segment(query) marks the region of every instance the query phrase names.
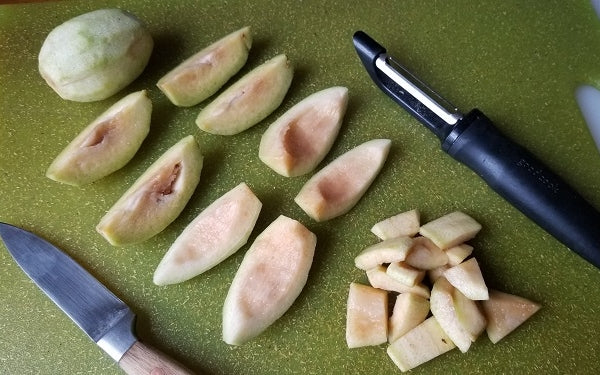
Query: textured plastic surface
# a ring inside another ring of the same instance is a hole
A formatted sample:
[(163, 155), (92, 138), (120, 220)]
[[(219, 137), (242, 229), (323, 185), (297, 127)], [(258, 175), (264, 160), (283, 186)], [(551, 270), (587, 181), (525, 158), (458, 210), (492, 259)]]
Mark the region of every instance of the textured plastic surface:
[[(489, 286), (540, 302), (543, 308), (520, 328), (495, 345), (482, 336), (466, 355), (454, 350), (414, 370), (410, 374), (520, 374), (600, 374), (600, 343), (593, 334), (599, 332), (600, 272), (561, 244), (491, 190), (476, 174), (443, 152), (430, 132), (375, 87), (356, 56), (351, 35), (362, 28), (396, 54), (407, 67), (460, 108), (479, 108), (492, 117), (497, 127), (537, 155), (595, 205), (600, 205), (600, 158), (572, 95), (579, 83), (597, 84), (600, 79), (600, 23), (588, 0), (509, 1), (483, 0), (368, 2), (361, 6), (344, 1), (217, 0), (213, 1), (89, 0), (36, 4), (0, 6), (0, 219), (37, 233), (65, 251), (137, 312), (140, 339), (182, 361), (189, 368), (211, 374), (398, 374), (398, 368), (386, 357), (385, 346), (350, 350), (345, 343), (345, 307), (350, 281), (366, 283), (364, 272), (354, 267), (354, 256), (378, 240), (369, 230), (376, 221), (418, 207), (425, 222), (460, 208), (482, 223), (483, 229), (471, 244)], [(292, 200), (309, 176), (282, 178), (258, 160), (259, 140), (270, 123), (307, 95), (336, 84), (349, 87), (348, 109), (337, 140), (321, 166), (364, 141), (384, 137), (392, 139), (392, 150), (379, 176), (352, 212), (326, 223), (315, 223)], [(238, 76), (279, 53), (286, 53), (298, 69), (282, 106), (269, 118), (245, 132), (225, 139), (198, 131), (194, 121), (203, 104), (189, 108), (176, 108), (155, 86), (158, 79), (184, 59), (224, 35), (250, 24), (256, 38), (247, 63)], [(61, 100), (37, 74), (37, 53), (47, 33), (58, 24), (85, 11), (117, 5), (145, 20), (156, 42), (149, 64), (138, 80), (120, 94), (99, 103), (74, 103)], [(237, 349), (221, 342), (221, 312), (228, 287), (251, 241), (280, 213), (299, 220), (318, 236), (315, 259), (303, 292), (285, 315), (259, 337)], [(0, 244), (0, 372), (10, 374), (122, 374), (121, 370), (34, 286)], [(94, 229), (100, 218), (145, 169), (171, 145), (188, 134), (196, 134), (206, 156), (202, 179), (188, 206), (170, 227), (145, 243), (119, 248), (111, 247)], [(46, 167), (79, 131), (117, 99), (139, 89), (148, 89), (154, 105), (150, 132), (136, 156), (123, 169), (88, 186), (76, 189), (45, 178)], [(166, 251), (185, 226), (207, 205), (244, 180), (265, 205), (247, 245), (212, 270), (188, 282), (166, 287), (153, 286), (152, 274)]]

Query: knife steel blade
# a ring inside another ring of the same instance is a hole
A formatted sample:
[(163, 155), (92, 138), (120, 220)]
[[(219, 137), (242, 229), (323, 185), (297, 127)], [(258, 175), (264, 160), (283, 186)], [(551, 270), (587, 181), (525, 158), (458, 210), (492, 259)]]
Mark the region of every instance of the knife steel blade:
[(475, 109), (464, 115), (386, 53), (386, 49), (362, 31), (357, 31), (352, 38), (357, 54), (372, 79), (379, 88), (434, 133), (441, 141), (443, 150), (478, 174), (490, 187), (542, 228), (593, 265), (600, 269), (600, 213), (571, 187), (527, 150), (503, 135), (483, 113)]
[(134, 325), (135, 315), (130, 308), (70, 257), (47, 241), (26, 230), (4, 223), (0, 223), (0, 235), (8, 250), (17, 263), (39, 288), (95, 342), (119, 364), (123, 370), (129, 374), (192, 374), (188, 370), (159, 352), (138, 341), (134, 333)]

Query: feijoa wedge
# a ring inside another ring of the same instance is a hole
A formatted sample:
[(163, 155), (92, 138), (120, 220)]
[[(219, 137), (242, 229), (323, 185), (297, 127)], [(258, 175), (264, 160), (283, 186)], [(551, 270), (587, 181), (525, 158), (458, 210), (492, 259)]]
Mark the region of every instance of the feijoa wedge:
[(158, 266), (154, 274), (154, 283), (158, 285), (174, 284), (190, 279), (213, 267), (234, 253), (245, 244), (253, 229), (263, 204), (259, 200), (244, 182), (237, 186), (220, 197), (202, 211), (184, 230), (174, 242)]
[(196, 118), (196, 123), (200, 129), (212, 134), (225, 135), (233, 135), (241, 132), (260, 122), (275, 110), (282, 102), (290, 86), (293, 76), (293, 68), (286, 55), (282, 54), (274, 57), (248, 73), (223, 92), (203, 109)]
[(84, 185), (97, 180), (121, 168), (129, 162), (139, 148), (149, 131), (152, 108), (152, 104), (145, 90), (142, 90), (128, 95), (118, 101), (87, 126), (56, 158), (48, 168), (46, 175), (50, 179), (72, 185)]
[(188, 58), (158, 81), (157, 86), (170, 100), (174, 104), (178, 106), (192, 106), (201, 102), (215, 93), (236, 73), (243, 67), (247, 60), (252, 43), (252, 38), (249, 26), (245, 27), (222, 38)]
[(199, 182), (203, 163), (203, 158), (200, 149), (193, 136), (189, 136), (182, 139), (168, 150), (145, 171), (113, 206), (100, 221), (95, 229), (114, 246), (142, 242), (152, 237), (167, 227), (181, 212), (187, 203)]
[(312, 262), (316, 243), (316, 236), (303, 225), (297, 221), (284, 216), (279, 216), (258, 236), (246, 254), (233, 280), (224, 303), (223, 314), (223, 340), (230, 345), (241, 345), (261, 333), (288, 310), (298, 296), (305, 285)]
[(391, 144), (390, 139), (375, 139), (357, 146), (334, 160), (310, 178), (301, 189), (294, 201), (311, 217), (317, 221), (324, 221), (341, 215), (349, 211), (362, 197), (381, 169), (387, 157)]
[(348, 89), (344, 87), (332, 87), (312, 94), (294, 106), (272, 124), (262, 136), (259, 151), (259, 158), (268, 166), (281, 175), (291, 177), (305, 174), (315, 169), (329, 151), (339, 131), (347, 105), (348, 97)]

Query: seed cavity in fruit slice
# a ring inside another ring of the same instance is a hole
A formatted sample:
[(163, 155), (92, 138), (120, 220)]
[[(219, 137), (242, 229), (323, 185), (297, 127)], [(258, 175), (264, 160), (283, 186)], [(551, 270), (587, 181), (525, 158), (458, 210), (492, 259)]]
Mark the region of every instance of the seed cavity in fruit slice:
[(93, 182), (112, 173), (126, 165), (133, 157), (149, 132), (152, 108), (152, 104), (145, 90), (142, 90), (128, 95), (118, 101), (87, 126), (56, 158), (49, 167), (46, 173), (47, 177), (56, 181), (77, 186)]
[(387, 157), (391, 144), (390, 139), (375, 139), (362, 144), (340, 156), (318, 172), (306, 182), (296, 197), (295, 202), (312, 218), (317, 221), (324, 221), (342, 215), (354, 207), (367, 190), (381, 169)]
[(157, 86), (169, 99), (172, 103), (178, 106), (192, 106), (201, 102), (215, 93), (236, 73), (243, 67), (247, 60), (252, 43), (252, 35), (249, 27), (245, 27), (222, 38), (188, 58), (168, 73), (158, 81)]
[(212, 134), (225, 135), (232, 135), (240, 133), (261, 121), (274, 111), (282, 102), (290, 86), (293, 75), (293, 68), (286, 55), (281, 54), (275, 57), (251, 71), (224, 91), (201, 111), (196, 119), (196, 123), (200, 129)]
[(230, 345), (240, 345), (257, 336), (286, 312), (296, 299), (305, 285), (312, 262), (316, 243), (316, 236), (303, 225), (297, 221), (284, 216), (278, 216), (256, 239), (246, 254), (233, 280), (225, 301), (223, 311), (223, 340)]
[(172, 245), (158, 266), (154, 274), (154, 283), (158, 285), (164, 285), (182, 282), (192, 278), (213, 267), (240, 249), (247, 241), (254, 227), (262, 206), (260, 201), (245, 183), (241, 183), (208, 206), (188, 225)]
[(177, 143), (168, 150), (146, 170), (105, 215), (97, 226), (96, 230), (113, 245), (123, 245), (145, 241), (165, 229), (181, 212), (189, 200), (199, 181), (203, 163), (203, 159), (200, 149), (193, 136), (188, 136)]
[(308, 96), (289, 110), (272, 124), (262, 136), (259, 151), (259, 158), (268, 166), (281, 175), (289, 177), (302, 175), (312, 171), (323, 159), (329, 151), (340, 129), (347, 105), (348, 99), (348, 89), (344, 87), (331, 87)]

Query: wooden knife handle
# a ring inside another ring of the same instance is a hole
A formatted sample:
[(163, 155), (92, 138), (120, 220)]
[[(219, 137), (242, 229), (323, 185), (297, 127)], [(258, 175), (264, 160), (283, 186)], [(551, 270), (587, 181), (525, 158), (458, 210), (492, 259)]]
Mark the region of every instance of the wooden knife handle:
[(138, 341), (132, 345), (132, 346), (123, 356), (119, 362), (119, 366), (129, 375), (192, 375), (194, 374), (177, 362), (157, 350)]

